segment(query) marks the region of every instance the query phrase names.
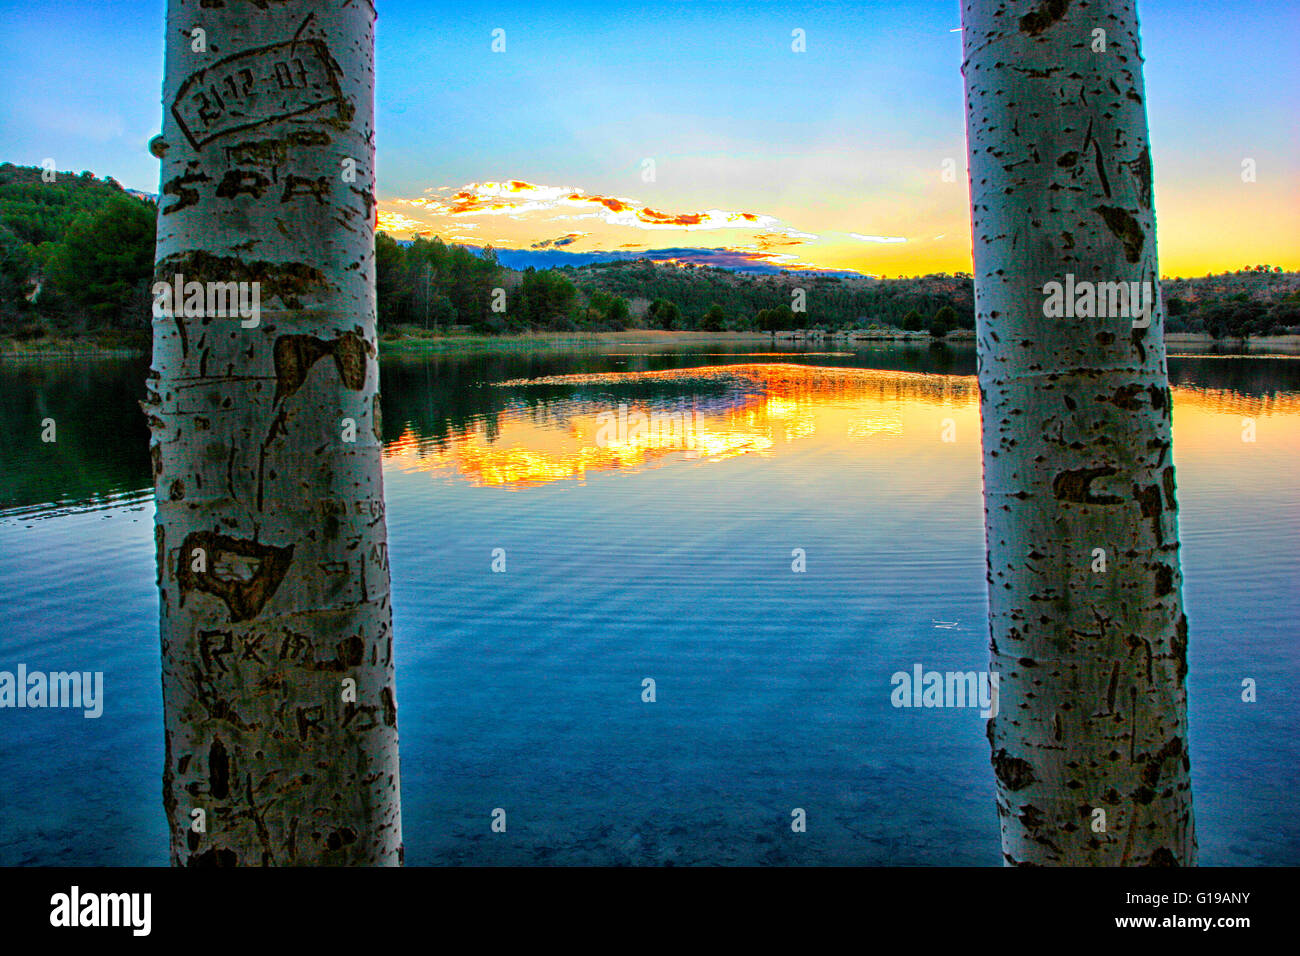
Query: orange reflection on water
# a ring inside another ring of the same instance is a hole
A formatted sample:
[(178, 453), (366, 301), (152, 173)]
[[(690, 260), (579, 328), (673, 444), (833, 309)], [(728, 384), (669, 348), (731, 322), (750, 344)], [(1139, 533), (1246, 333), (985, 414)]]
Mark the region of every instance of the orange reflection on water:
[[(598, 399), (579, 396), (558, 397), (533, 406), (513, 404), (500, 411), (491, 427), (482, 419), (440, 441), (422, 438), (410, 428), (384, 448), (385, 461), (401, 470), (429, 472), (477, 485), (522, 489), (556, 481), (583, 480), (591, 472), (640, 469), (678, 462), (717, 462), (745, 454), (771, 455), (796, 443), (820, 451), (860, 454), (855, 445), (908, 438), (907, 452), (934, 456), (938, 440), (973, 446), (978, 461), (979, 423), (978, 389), (975, 377), (778, 364), (742, 364), (664, 371), (555, 376), (498, 383), (521, 397), (533, 386), (662, 386), (667, 398)], [(1293, 446), (1300, 421), (1300, 395), (1285, 392), (1258, 399), (1231, 391), (1174, 387), (1176, 450), (1181, 461), (1217, 450), (1236, 434), (1242, 418), (1275, 418), (1276, 436)]]
[(1244, 395), (1235, 391), (1194, 387), (1173, 387), (1174, 453), (1180, 464), (1199, 459), (1202, 467), (1215, 468), (1217, 474), (1224, 469), (1213, 462), (1247, 462), (1252, 458), (1277, 456), (1284, 461), (1300, 458), (1300, 392), (1278, 392), (1263, 396)]
[(1248, 416), (1289, 415), (1300, 415), (1300, 393), (1290, 392), (1277, 392), (1264, 396), (1245, 395), (1232, 390), (1177, 386), (1172, 389), (1176, 407), (1193, 406), (1206, 411), (1222, 414), (1239, 414)]
[[(778, 447), (815, 438), (843, 446), (871, 439), (902, 437), (909, 409), (925, 408), (926, 430), (938, 429), (932, 406), (948, 405), (969, 415), (978, 401), (974, 378), (869, 370), (821, 368), (808, 366), (747, 364), (667, 371), (558, 376), (500, 383), (501, 387), (618, 385), (660, 383), (676, 396), (657, 401), (635, 398), (614, 402), (580, 398), (558, 398), (539, 407), (510, 407), (499, 414), (491, 430), (484, 421), (454, 432), (444, 441), (425, 440), (409, 428), (383, 450), (387, 462), (402, 470), (430, 472), (484, 485), (520, 489), (555, 481), (582, 479), (590, 472), (651, 467), (679, 461), (717, 462), (743, 454), (772, 454)], [(708, 384), (712, 393), (697, 395), (692, 387)]]

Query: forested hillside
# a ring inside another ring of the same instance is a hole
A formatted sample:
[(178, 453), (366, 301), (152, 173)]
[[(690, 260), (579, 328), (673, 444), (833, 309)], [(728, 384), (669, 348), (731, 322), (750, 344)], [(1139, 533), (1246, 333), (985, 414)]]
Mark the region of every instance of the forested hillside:
[(154, 256), (156, 205), (130, 194), (111, 178), (98, 179), (90, 173), (53, 172), (52, 176), (40, 167), (23, 167), (0, 163), (0, 330), (30, 338), (51, 330), (79, 332), (103, 329), (144, 329), (149, 327), (151, 298), (148, 291)]
[[(770, 276), (742, 274), (719, 268), (640, 259), (520, 272), (500, 267), (491, 248), (475, 251), (422, 237), (405, 244), (382, 234), (377, 239), (380, 326), (415, 325), (435, 330), (456, 326), (486, 333), (652, 328), (713, 331), (816, 328), (834, 330), (875, 326), (938, 333), (974, 327), (973, 281), (969, 273), (883, 280), (803, 271)], [(1300, 330), (1300, 274), (1257, 265), (1236, 272), (1191, 279), (1175, 278), (1162, 281), (1168, 332), (1208, 333), (1216, 337), (1281, 334)], [(493, 312), (493, 289), (504, 289), (504, 312)]]

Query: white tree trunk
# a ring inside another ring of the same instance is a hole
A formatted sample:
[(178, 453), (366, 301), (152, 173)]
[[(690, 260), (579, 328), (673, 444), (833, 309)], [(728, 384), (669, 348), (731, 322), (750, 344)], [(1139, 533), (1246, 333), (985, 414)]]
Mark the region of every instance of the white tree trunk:
[(163, 132), (150, 147), (162, 160), (156, 282), (258, 283), (261, 316), (201, 314), (156, 317), (148, 401), (155, 479), (166, 745), (164, 800), (170, 823), (172, 863), (180, 865), (398, 864), (402, 855), (389, 577), (381, 468), (374, 284), (373, 7), (365, 0), (279, 0), (270, 4), (168, 0)]
[[(1196, 850), (1189, 777), (1185, 685), (1188, 631), (1182, 604), (1169, 393), (1159, 298), (1151, 171), (1137, 19), (1134, 0), (963, 0), (963, 28), (981, 402), (992, 670), (1000, 676), (1000, 710), (989, 726), (1004, 858), (1008, 864), (1192, 865)], [(1067, 274), (1091, 282), (1151, 282), (1154, 304), (1148, 317), (1045, 317), (1046, 283), (1067, 283)]]

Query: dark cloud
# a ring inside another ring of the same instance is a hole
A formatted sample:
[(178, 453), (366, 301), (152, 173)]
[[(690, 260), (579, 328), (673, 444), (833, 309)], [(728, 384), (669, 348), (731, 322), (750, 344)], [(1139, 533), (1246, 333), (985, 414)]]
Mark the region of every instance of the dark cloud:
[(587, 234), (579, 233), (572, 233), (553, 239), (542, 240), (531, 244), (530, 248), (534, 250), (554, 249), (564, 247), (570, 245), (580, 239)]

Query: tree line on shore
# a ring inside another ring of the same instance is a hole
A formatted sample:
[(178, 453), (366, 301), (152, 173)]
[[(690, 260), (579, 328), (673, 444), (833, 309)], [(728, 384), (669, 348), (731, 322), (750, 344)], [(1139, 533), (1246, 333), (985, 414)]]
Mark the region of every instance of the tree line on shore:
[(491, 247), (478, 251), (423, 237), (404, 243), (380, 232), (375, 243), (380, 328), (455, 329), (485, 334), (508, 334), (535, 331), (615, 331), (640, 328), (692, 331), (764, 331), (854, 328), (871, 324), (942, 334), (961, 328), (974, 328), (973, 293), (968, 276), (887, 282), (806, 272), (764, 276), (743, 275), (722, 268), (638, 260), (517, 271), (500, 266)]
[[(893, 329), (937, 335), (974, 327), (973, 283), (970, 274), (885, 279), (804, 271), (765, 275), (743, 274), (717, 267), (642, 259), (518, 271), (501, 266), (493, 250), (446, 244), (438, 237), (403, 241), (379, 232), (375, 249), (379, 328), (391, 335), (419, 330), (511, 334), (534, 331), (611, 331), (640, 328), (705, 331)], [(0, 335), (18, 338), (114, 332), (143, 332), (149, 328), (157, 206), (147, 198), (129, 193), (112, 179), (0, 163)], [(1194, 279), (1167, 279), (1162, 282), (1168, 332), (1204, 332), (1216, 338), (1259, 336), (1300, 330), (1300, 275), (1269, 266), (1256, 266), (1230, 273)]]

